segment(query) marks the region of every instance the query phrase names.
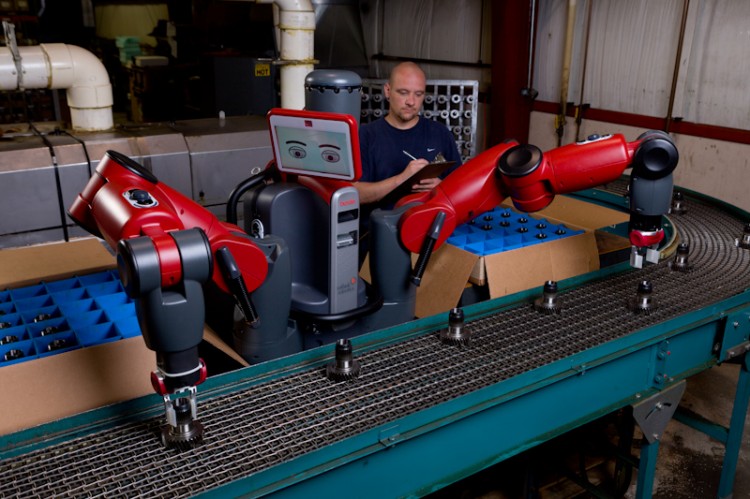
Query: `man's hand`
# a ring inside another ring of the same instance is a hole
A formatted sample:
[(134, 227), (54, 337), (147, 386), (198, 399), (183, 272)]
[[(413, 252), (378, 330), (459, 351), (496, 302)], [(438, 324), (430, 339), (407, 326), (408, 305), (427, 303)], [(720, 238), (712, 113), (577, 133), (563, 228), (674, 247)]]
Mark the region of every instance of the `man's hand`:
[(422, 179), (419, 183), (412, 185), (412, 192), (421, 192), (430, 191), (436, 187), (441, 182), (441, 178), (435, 177), (433, 178)]
[[(409, 179), (423, 168), (430, 163), (425, 159), (416, 159), (409, 162), (403, 171), (398, 174), (378, 182), (358, 182), (354, 184), (359, 193), (361, 204), (376, 202), (381, 200), (392, 191), (405, 182), (409, 182)], [(440, 178), (425, 179), (408, 187), (412, 192), (422, 192), (431, 190), (440, 183)]]
[(429, 162), (425, 159), (414, 159), (408, 163), (406, 167), (400, 175), (403, 180), (399, 183), (402, 183), (425, 167)]
[[(406, 177), (406, 182), (409, 182), (409, 178), (417, 173), (430, 163), (425, 159), (416, 159), (411, 161), (399, 176)], [(430, 191), (440, 183), (441, 179), (437, 178), (427, 178), (411, 185), (409, 189), (413, 192), (421, 192)], [(399, 185), (404, 182), (403, 181), (399, 181)]]

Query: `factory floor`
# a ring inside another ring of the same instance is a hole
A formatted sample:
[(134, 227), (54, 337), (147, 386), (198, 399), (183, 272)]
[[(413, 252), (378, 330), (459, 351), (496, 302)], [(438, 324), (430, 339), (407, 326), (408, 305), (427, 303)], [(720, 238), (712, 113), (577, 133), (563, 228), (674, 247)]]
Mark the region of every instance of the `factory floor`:
[[(558, 499), (600, 497), (615, 497), (636, 498), (636, 469), (615, 473), (616, 463), (613, 444), (620, 442), (622, 431), (616, 431), (623, 423), (632, 421), (629, 412), (623, 411), (577, 429), (433, 494), (429, 499), (514, 499), (519, 498)], [(654, 486), (653, 499), (700, 499), (716, 497), (722, 465), (724, 446), (706, 435), (672, 419), (660, 442)], [(718, 424), (728, 426), (733, 404), (739, 365), (725, 364), (705, 371), (689, 379), (680, 405)], [(746, 422), (733, 492), (733, 499), (750, 499), (750, 417)], [(608, 494), (597, 496), (594, 492), (585, 490), (575, 476), (581, 476), (584, 469), (588, 481), (595, 484)], [(638, 455), (642, 434), (636, 425), (630, 453)]]

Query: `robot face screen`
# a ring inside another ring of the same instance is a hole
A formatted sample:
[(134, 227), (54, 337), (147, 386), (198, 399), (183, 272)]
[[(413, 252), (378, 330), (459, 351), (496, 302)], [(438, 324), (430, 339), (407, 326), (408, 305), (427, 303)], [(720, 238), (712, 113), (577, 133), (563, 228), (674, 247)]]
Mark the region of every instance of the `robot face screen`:
[(278, 169), (282, 172), (312, 176), (327, 177), (345, 180), (353, 180), (359, 177), (354, 164), (355, 158), (353, 151), (352, 134), (353, 130), (350, 123), (328, 119), (279, 115), (270, 115), (270, 122), (274, 153)]
[(325, 131), (301, 129), (277, 126), (276, 131), (279, 142), (280, 163), (286, 169), (293, 169), (305, 171), (313, 175), (317, 173), (326, 173), (337, 176), (346, 177), (350, 169), (351, 158), (345, 142), (346, 138), (344, 134), (331, 131)]

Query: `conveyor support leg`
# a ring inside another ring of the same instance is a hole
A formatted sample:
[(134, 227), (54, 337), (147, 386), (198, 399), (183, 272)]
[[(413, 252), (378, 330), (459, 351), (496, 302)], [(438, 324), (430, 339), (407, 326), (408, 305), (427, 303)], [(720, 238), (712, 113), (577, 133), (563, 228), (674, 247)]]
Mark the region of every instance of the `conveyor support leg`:
[(731, 497), (743, 434), (744, 426), (750, 400), (750, 355), (745, 354), (740, 369), (734, 403), (728, 431), (724, 458), (718, 492), (718, 498), (727, 498)]
[(684, 380), (655, 394), (648, 398), (633, 405), (633, 417), (641, 429), (644, 435), (638, 467), (636, 499), (646, 499), (652, 496), (659, 442), (663, 433), (677, 408), (687, 385)]
[(703, 433), (709, 437), (725, 445), (725, 452), (717, 495), (719, 499), (732, 498), (733, 489), (746, 416), (750, 402), (750, 355), (745, 354), (740, 361), (740, 368), (729, 428), (709, 420), (685, 408), (680, 408), (676, 414), (675, 419), (688, 426)]
[(659, 445), (659, 441), (655, 440), (654, 442), (650, 443), (644, 438), (641, 448), (637, 478), (636, 499), (644, 499), (651, 498), (652, 494), (655, 475), (655, 471)]

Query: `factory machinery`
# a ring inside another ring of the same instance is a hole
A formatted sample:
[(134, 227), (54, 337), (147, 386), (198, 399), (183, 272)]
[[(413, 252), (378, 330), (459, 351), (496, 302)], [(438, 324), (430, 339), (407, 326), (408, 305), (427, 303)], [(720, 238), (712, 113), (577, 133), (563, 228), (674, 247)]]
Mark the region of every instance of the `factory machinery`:
[(107, 150), (115, 150), (139, 162), (174, 189), (215, 213), (224, 213), (228, 194), (236, 184), (253, 172), (261, 171), (273, 157), (269, 142), (266, 122), (260, 115), (219, 119), (203, 119), (173, 123), (136, 125), (98, 132), (73, 132), (63, 129), (53, 129), (42, 123), (30, 126), (21, 124), (13, 130), (5, 130), (0, 141), (0, 209), (5, 215), (0, 222), (0, 248), (13, 247), (65, 239), (85, 235), (85, 231), (75, 226), (65, 213)]
[[(729, 360), (742, 363), (730, 428), (699, 424), (702, 429), (727, 446), (719, 496), (730, 496), (750, 389), (747, 354), (750, 334), (750, 230), (748, 214), (696, 193), (681, 191), (666, 222), (672, 245), (662, 248), (663, 260), (639, 269), (625, 263), (559, 283), (540, 283), (539, 289), (469, 306), (444, 314), (401, 324), (206, 379), (196, 400), (205, 437), (199, 445), (165, 447), (162, 443), (164, 399), (151, 396), (111, 406), (0, 438), (0, 472), (3, 494), (22, 497), (245, 496), (316, 497), (326, 495), (353, 497), (423, 496), (594, 419), (628, 406), (645, 435), (638, 464), (638, 497), (650, 496), (659, 438), (678, 405), (687, 377)], [(546, 163), (534, 147), (503, 145), (500, 166), (507, 191), (492, 191), (491, 182), (476, 181), (471, 184), (472, 202), (492, 203), (509, 194), (521, 209), (539, 210), (562, 185), (571, 191), (612, 180), (612, 170), (626, 166), (644, 143), (658, 144), (656, 157), (673, 169), (676, 158), (664, 153), (671, 140), (653, 132), (628, 145), (619, 137), (590, 137), (583, 146), (617, 150), (624, 156), (606, 174), (592, 169), (581, 186), (565, 175), (565, 153), (548, 155)], [(403, 244), (424, 255), (446, 238), (441, 224), (450, 227), (473, 213), (447, 180), (443, 189), (404, 207), (410, 210), (400, 227)], [(631, 240), (635, 246), (652, 249), (644, 258), (654, 260), (653, 246), (662, 238), (651, 214), (631, 218)], [(578, 195), (635, 212), (620, 192), (585, 191)], [(635, 178), (659, 181), (665, 169), (643, 160)], [(477, 160), (479, 175), (494, 173), (497, 158)], [(636, 248), (630, 260), (640, 266), (644, 255)], [(647, 191), (662, 199), (665, 186)], [(114, 154), (109, 159), (127, 165), (127, 159)], [(630, 181), (630, 198), (641, 188)], [(550, 193), (538, 185), (555, 185)], [(134, 172), (149, 177), (133, 165)]]

